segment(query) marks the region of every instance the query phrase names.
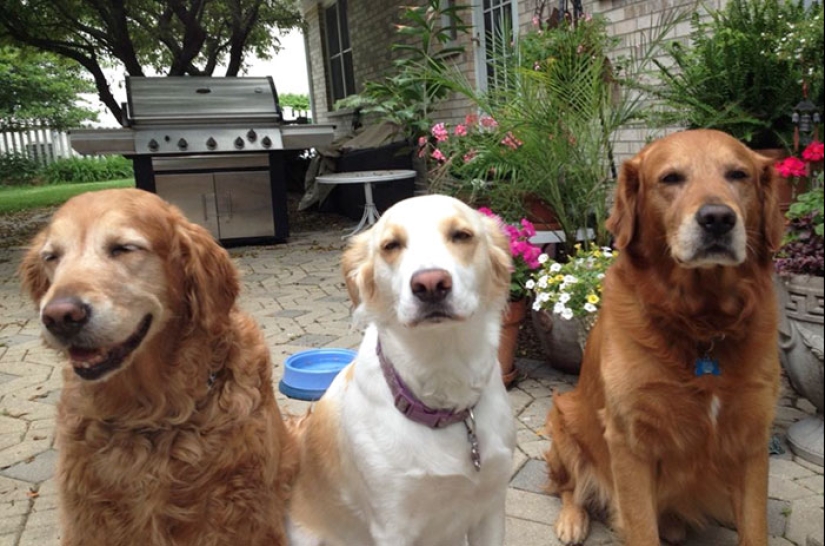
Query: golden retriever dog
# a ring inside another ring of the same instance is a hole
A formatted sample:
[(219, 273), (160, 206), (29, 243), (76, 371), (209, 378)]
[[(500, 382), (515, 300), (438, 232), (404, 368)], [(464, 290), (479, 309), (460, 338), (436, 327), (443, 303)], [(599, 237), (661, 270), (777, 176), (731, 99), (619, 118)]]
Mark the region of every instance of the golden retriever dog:
[(503, 309), (508, 295), (511, 262), (508, 243), (497, 223), (451, 197), (432, 195), (407, 199), (392, 206), (370, 230), (352, 239), (342, 259), (347, 286), (357, 306), (355, 315), (369, 325), (355, 360), (337, 376), (332, 385), (300, 426), (301, 470), (292, 491), (290, 514), (292, 546), (322, 545), (329, 546), (503, 546), (505, 521), (504, 503), (515, 443), (514, 420), (496, 358)]
[(555, 529), (562, 544), (580, 544), (589, 533), (588, 509), (606, 509), (613, 518), (613, 524), (628, 546), (659, 546), (660, 537), (671, 543), (681, 543), (688, 528), (713, 520), (736, 525), (741, 546), (767, 545), (768, 442), (778, 394), (780, 371), (777, 349), (777, 305), (772, 283), (772, 253), (781, 241), (783, 222), (775, 196), (775, 176), (770, 160), (755, 153), (727, 134), (710, 129), (680, 132), (653, 142), (622, 166), (614, 206), (607, 224), (621, 253), (605, 277), (602, 310), (588, 340), (578, 386), (573, 392), (556, 396), (547, 421), (553, 445), (546, 455), (552, 491), (561, 496), (563, 505)]
[(87, 193), (69, 200), (35, 239), (20, 268), (23, 286), (37, 304), (44, 340), (65, 355), (64, 384), (58, 406), (56, 433), (59, 456), (57, 472), (64, 546), (286, 546), (285, 527), (286, 486), (297, 463), (297, 453), (290, 444), (272, 389), (270, 354), (255, 322), (236, 308), (240, 280), (230, 258), (206, 230), (186, 220), (179, 210), (149, 192), (131, 189)]

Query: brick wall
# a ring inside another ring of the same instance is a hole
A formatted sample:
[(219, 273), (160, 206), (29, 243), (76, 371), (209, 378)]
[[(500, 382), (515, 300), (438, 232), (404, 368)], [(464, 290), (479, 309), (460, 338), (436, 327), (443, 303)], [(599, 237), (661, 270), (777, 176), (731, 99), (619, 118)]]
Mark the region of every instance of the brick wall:
[[(386, 0), (349, 0), (349, 23), (357, 90), (363, 82), (382, 78), (393, 73), (393, 54), (391, 46), (400, 39), (394, 25), (400, 21), (399, 3)], [(626, 55), (634, 48), (639, 48), (645, 37), (650, 35), (651, 28), (667, 10), (696, 10), (697, 0), (584, 0), (583, 5), (586, 12), (602, 14), (609, 20), (608, 32), (622, 40), (616, 56)], [(337, 135), (343, 134), (350, 129), (351, 113), (330, 113), (323, 49), (321, 12), (317, 3), (304, 2), (304, 12), (308, 23), (307, 40), (312, 73), (310, 80), (314, 119), (321, 123), (334, 123), (338, 125)], [(616, 158), (620, 161), (634, 155), (647, 140), (668, 132), (663, 130), (656, 131), (643, 126), (633, 126), (621, 131), (617, 137)], [(434, 118), (452, 123), (460, 121), (472, 108), (467, 100), (459, 96), (453, 96), (442, 102), (434, 113)], [(453, 65), (471, 82), (476, 82), (472, 34), (459, 37), (467, 52), (452, 58)], [(520, 0), (518, 7), (519, 26), (523, 30), (529, 29), (534, 11), (540, 0)], [(690, 22), (684, 21), (674, 29), (671, 38), (685, 38), (690, 32)], [(708, 0), (702, 4), (713, 8), (723, 7), (727, 0)], [(558, 4), (554, 0), (547, 0), (546, 11)], [(473, 22), (469, 10), (465, 14), (466, 23)], [(472, 0), (461, 0), (466, 6)]]

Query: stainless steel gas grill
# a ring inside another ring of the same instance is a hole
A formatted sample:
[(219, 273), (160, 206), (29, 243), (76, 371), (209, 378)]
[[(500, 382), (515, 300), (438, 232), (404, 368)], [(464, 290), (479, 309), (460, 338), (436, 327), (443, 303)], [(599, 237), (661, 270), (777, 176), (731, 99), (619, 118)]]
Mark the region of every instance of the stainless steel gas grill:
[(269, 78), (151, 77), (126, 77), (127, 102), (123, 129), (78, 129), (69, 132), (73, 149), (85, 154), (122, 154), (132, 159), (137, 187), (154, 192), (181, 208), (189, 219), (206, 227), (224, 244), (247, 244), (285, 240), (289, 233), (286, 205), (285, 162), (289, 150), (300, 150), (327, 145), (333, 140), (334, 125), (292, 125), (284, 123), (274, 82)]

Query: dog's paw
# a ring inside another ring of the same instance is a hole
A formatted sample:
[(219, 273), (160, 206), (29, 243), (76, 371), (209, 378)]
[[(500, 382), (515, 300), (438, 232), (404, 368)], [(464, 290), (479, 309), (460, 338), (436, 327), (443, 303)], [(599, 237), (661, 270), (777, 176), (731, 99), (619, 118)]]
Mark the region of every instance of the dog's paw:
[(589, 532), (589, 517), (587, 512), (581, 507), (573, 505), (565, 505), (562, 509), (555, 525), (555, 531), (558, 538), (561, 543), (567, 545), (575, 545), (583, 543)]

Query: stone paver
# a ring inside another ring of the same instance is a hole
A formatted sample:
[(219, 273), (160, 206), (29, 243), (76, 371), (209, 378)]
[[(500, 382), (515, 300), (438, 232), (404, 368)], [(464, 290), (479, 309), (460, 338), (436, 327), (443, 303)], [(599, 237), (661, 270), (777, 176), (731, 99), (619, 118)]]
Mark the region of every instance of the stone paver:
[[(24, 250), (18, 248), (0, 249), (0, 546), (59, 546), (56, 486), (52, 477), (57, 453), (53, 444), (54, 408), (61, 388), (59, 362), (54, 352), (42, 346), (33, 306), (22, 297), (15, 273)], [(349, 304), (339, 269), (341, 248), (340, 233), (316, 232), (295, 234), (288, 244), (231, 249), (230, 253), (242, 274), (243, 292), (240, 305), (257, 319), (272, 350), (277, 388), (285, 358), (297, 351), (319, 346), (357, 348), (361, 333), (350, 325)], [(513, 463), (513, 476), (507, 498), (507, 546), (558, 546), (552, 526), (560, 508), (560, 501), (544, 492), (546, 470), (541, 456), (550, 444), (543, 430), (545, 416), (552, 404), (551, 388), (564, 392), (573, 388), (577, 378), (550, 369), (543, 362), (521, 359), (517, 364), (523, 376), (509, 393), (518, 427), (518, 446)], [(771, 533), (770, 546), (823, 546), (823, 468), (797, 459), (789, 452), (771, 457), (769, 521)], [(784, 446), (784, 429), (794, 421), (815, 411), (810, 403), (798, 397), (786, 382), (778, 409), (775, 430)], [(714, 526), (690, 536), (686, 546), (736, 546), (736, 532)], [(595, 521), (585, 546), (613, 545), (617, 541), (603, 522)], [(308, 405), (277, 395), (283, 411), (300, 415)]]

